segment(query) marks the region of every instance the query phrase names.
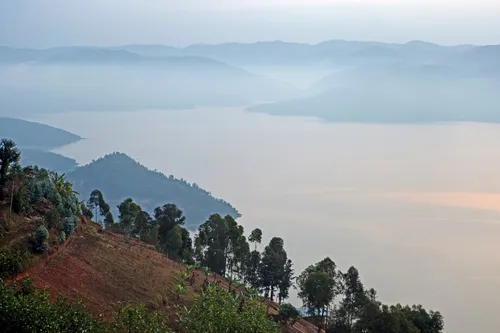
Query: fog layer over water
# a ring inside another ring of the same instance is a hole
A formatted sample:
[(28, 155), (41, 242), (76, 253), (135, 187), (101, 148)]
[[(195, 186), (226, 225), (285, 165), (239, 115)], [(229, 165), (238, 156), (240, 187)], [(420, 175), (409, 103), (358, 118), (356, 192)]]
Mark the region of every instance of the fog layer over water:
[(236, 109), (199, 109), (178, 111), (149, 111), (118, 113), (65, 113), (30, 118), (74, 132), (89, 139), (61, 148), (58, 152), (71, 157), (83, 164), (112, 151), (126, 152), (146, 166), (196, 183), (233, 204), (243, 215), (241, 221), (248, 232), (255, 227), (263, 228), (266, 243), (272, 235), (283, 237), (290, 257), (294, 260), (296, 272), (328, 255), (345, 271), (352, 264), (359, 269), (364, 283), (377, 289), (382, 300), (391, 303), (421, 303), (427, 308), (439, 310), (445, 317), (446, 333), (495, 332), (500, 324), (495, 308), (500, 290), (500, 258), (496, 255), (500, 248), (500, 160), (497, 147), (500, 143), (500, 125), (467, 123), (420, 125), (373, 125), (324, 123), (313, 119), (271, 116), (249, 113)]

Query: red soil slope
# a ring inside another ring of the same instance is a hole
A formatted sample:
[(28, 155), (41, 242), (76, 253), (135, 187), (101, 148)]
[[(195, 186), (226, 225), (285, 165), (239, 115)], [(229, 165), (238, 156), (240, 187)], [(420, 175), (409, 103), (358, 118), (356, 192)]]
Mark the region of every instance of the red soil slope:
[[(117, 310), (123, 302), (131, 301), (135, 303), (142, 303), (152, 310), (159, 310), (165, 313), (173, 324), (177, 318), (176, 311), (179, 306), (190, 305), (195, 294), (201, 291), (205, 276), (202, 271), (195, 272), (195, 278), (194, 283), (180, 301), (172, 292), (179, 272), (185, 270), (185, 266), (172, 261), (165, 256), (157, 252), (150, 246), (142, 242), (119, 235), (110, 233), (99, 233), (96, 225), (92, 223), (86, 223), (67, 241), (66, 245), (42, 264), (34, 267), (27, 272), (36, 286), (49, 289), (53, 295), (61, 294), (71, 299), (78, 298), (82, 299), (88, 310), (95, 315), (102, 314), (106, 317), (112, 312)], [(317, 332), (317, 328), (305, 320), (301, 320), (285, 331), (292, 333), (310, 333)], [(227, 282), (217, 275), (216, 279), (223, 288), (228, 288)], [(276, 310), (270, 307), (270, 313), (277, 314)], [(210, 276), (210, 282), (215, 278)], [(271, 303), (277, 308), (277, 304)]]

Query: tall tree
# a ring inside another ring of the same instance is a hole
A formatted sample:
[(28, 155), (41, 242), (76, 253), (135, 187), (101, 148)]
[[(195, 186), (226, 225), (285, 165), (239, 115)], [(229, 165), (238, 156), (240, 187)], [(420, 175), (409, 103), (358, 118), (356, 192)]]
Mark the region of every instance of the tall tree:
[(251, 233), (248, 239), (250, 241), (248, 242), (254, 243), (254, 250), (257, 250), (257, 244), (260, 244), (262, 241), (262, 233), (261, 229), (257, 228), (251, 232)]
[(256, 251), (252, 251), (246, 261), (245, 268), (245, 281), (254, 289), (258, 291), (261, 289), (261, 284), (259, 274), (259, 269), (261, 262), (261, 252), (254, 250)]
[(171, 229), (169, 230), (163, 240), (164, 244), (163, 248), (168, 257), (174, 260), (179, 260), (179, 254), (181, 251), (183, 242), (182, 241), (182, 231), (180, 226), (176, 225)]
[(114, 219), (112, 213), (109, 211), (108, 211), (105, 216), (103, 221), (106, 229), (110, 228), (114, 223)]
[(155, 208), (155, 222), (158, 226), (158, 239), (162, 250), (174, 260), (179, 260), (178, 255), (179, 251), (182, 247), (182, 230), (181, 226), (185, 223), (185, 218), (182, 211), (174, 204), (167, 204), (163, 206)]
[(98, 221), (98, 211), (100, 200), (101, 196), (102, 198), (102, 193), (97, 189), (96, 189), (92, 191), (89, 198), (87, 202), (87, 205), (90, 210), (95, 210), (94, 216), (96, 220), (97, 223)]
[(278, 302), (281, 306), (282, 301), (288, 298), (289, 296), (289, 290), (290, 288), (293, 284), (293, 280), (294, 278), (293, 273), (294, 273), (292, 261), (289, 258), (284, 268), (284, 272), (278, 286), (279, 290), (278, 295)]
[(225, 251), (225, 260), (227, 264), (227, 269), (226, 274), (232, 278), (234, 270), (238, 271), (245, 259), (249, 252), (249, 246), (244, 235), (244, 228), (235, 221), (234, 218), (228, 215), (223, 218), (226, 222), (228, 227), (227, 244)]
[(184, 228), (181, 227), (181, 234), (182, 244), (180, 249), (178, 255), (182, 262), (189, 265), (193, 265), (195, 262), (194, 263), (193, 252), (193, 244), (191, 236), (188, 230)]
[(262, 255), (262, 261), (259, 270), (259, 275), (261, 283), (267, 297), (271, 297), (269, 298), (274, 301), (275, 290), (278, 288), (284, 277), (285, 271), (285, 267), (287, 263), (287, 254), (284, 248), (284, 242), (282, 238), (274, 237), (266, 247)]
[(207, 221), (200, 226), (195, 239), (197, 257), (202, 265), (210, 268), (212, 271), (221, 275), (225, 275), (226, 267), (226, 257), (229, 240), (229, 227), (226, 219), (217, 214), (212, 214)]
[(136, 216), (133, 225), (134, 223), (134, 228), (133, 233), (139, 236), (140, 239), (143, 239), (143, 236), (155, 225), (152, 223), (152, 219), (150, 215), (146, 212), (141, 210)]
[[(134, 229), (136, 220), (141, 211), (141, 207), (134, 202), (131, 198), (128, 198), (123, 201), (117, 206), (119, 213), (119, 221), (122, 228), (126, 235), (130, 235), (130, 234)], [(143, 221), (138, 221), (141, 222)]]
[(302, 299), (304, 306), (308, 309), (310, 314), (316, 316), (318, 319), (318, 328), (320, 329), (324, 324), (328, 309), (334, 300), (338, 293), (340, 288), (340, 283), (338, 278), (338, 274), (336, 270), (336, 264), (328, 257), (319, 262), (306, 268), (297, 279), (297, 283), (299, 290), (298, 296)]
[(240, 279), (244, 279), (246, 269), (245, 266), (248, 261), (250, 254), (250, 246), (247, 241), (245, 236), (241, 235), (241, 236), (238, 240), (237, 246), (234, 249), (234, 255), (233, 253), (234, 261), (234, 266), (233, 271), (237, 273), (237, 277)]
[[(108, 214), (107, 221), (109, 224), (112, 219), (112, 215), (108, 215), (110, 212), (110, 206), (105, 202), (104, 197), (101, 191), (97, 189), (96, 189), (91, 192), (91, 193), (89, 198), (87, 202), (87, 207), (88, 205), (89, 209), (94, 210), (95, 208), (95, 216), (94, 214), (97, 223), (98, 221), (98, 215), (105, 218), (105, 220)], [(98, 208), (99, 210), (99, 215), (98, 212)], [(110, 219), (111, 216), (111, 220)]]
[(3, 139), (0, 143), (0, 200), (3, 200), (5, 197), (5, 186), (7, 183), (7, 178), (9, 169), (11, 164), (19, 162), (20, 156), (20, 151), (18, 150), (14, 141), (7, 139)]
[(347, 273), (342, 274), (343, 284), (343, 293), (344, 297), (341, 302), (341, 307), (343, 307), (345, 311), (345, 321), (348, 328), (352, 329), (355, 319), (358, 318), (367, 300), (363, 284), (360, 280), (359, 274), (358, 270), (354, 267), (350, 267)]

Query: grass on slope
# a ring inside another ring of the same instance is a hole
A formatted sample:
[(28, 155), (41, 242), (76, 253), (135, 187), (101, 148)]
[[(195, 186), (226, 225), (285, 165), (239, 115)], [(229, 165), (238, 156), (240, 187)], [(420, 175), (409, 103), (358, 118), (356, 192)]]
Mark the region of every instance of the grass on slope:
[[(158, 310), (164, 313), (173, 329), (179, 329), (177, 323), (179, 307), (191, 305), (196, 293), (201, 292), (205, 274), (200, 271), (195, 272), (195, 280), (192, 286), (188, 285), (187, 293), (178, 299), (173, 291), (177, 281), (179, 272), (185, 270), (185, 266), (172, 261), (149, 245), (142, 242), (119, 235), (107, 232), (99, 232), (96, 224), (89, 222), (83, 226), (81, 232), (73, 235), (65, 249), (52, 257), (45, 265), (32, 270), (28, 273), (36, 286), (49, 289), (53, 295), (61, 294), (71, 299), (81, 298), (89, 311), (95, 315), (103, 314), (106, 318), (125, 302), (144, 303), (149, 310)], [(289, 332), (296, 333), (316, 332), (318, 328), (301, 319)], [(223, 278), (216, 276), (217, 280), (222, 288), (228, 289), (228, 284)], [(271, 314), (276, 314), (275, 310), (270, 307)], [(214, 277), (210, 276), (208, 281), (213, 281)], [(277, 304), (267, 303), (275, 308)]]

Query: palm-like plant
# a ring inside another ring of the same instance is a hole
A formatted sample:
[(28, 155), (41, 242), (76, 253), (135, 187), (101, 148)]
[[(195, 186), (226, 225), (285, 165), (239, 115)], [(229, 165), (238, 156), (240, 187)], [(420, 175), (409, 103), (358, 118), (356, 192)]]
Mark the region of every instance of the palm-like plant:
[(177, 296), (178, 301), (179, 300), (181, 299), (181, 295), (184, 295), (186, 293), (187, 289), (186, 287), (180, 284), (177, 284), (175, 288), (175, 292)]
[(61, 193), (64, 188), (65, 178), (65, 174), (60, 175), (56, 172), (55, 171), (51, 171), (49, 174), (51, 182), (53, 183), (56, 189)]
[(205, 279), (204, 283), (207, 283), (208, 282), (208, 278), (211, 272), (210, 268), (206, 267), (203, 267), (203, 271), (205, 275)]
[(230, 276), (231, 277), (226, 278), (227, 281), (229, 286), (229, 292), (233, 291), (232, 290), (233, 284), (236, 282), (235, 279)]
[(180, 284), (183, 286), (185, 286), (187, 281), (188, 281), (189, 277), (189, 273), (186, 271), (181, 271), (178, 276), (180, 281)]
[(255, 289), (251, 288), (247, 288), (248, 297), (252, 300), (254, 301), (258, 299), (259, 297), (258, 293)]
[(67, 182), (65, 179), (65, 175), (64, 173), (60, 175), (56, 172), (55, 171), (51, 171), (49, 175), (51, 181), (58, 192), (62, 195), (67, 196), (71, 194), (79, 195), (79, 193), (73, 190), (72, 186), (73, 186), (71, 182)]

